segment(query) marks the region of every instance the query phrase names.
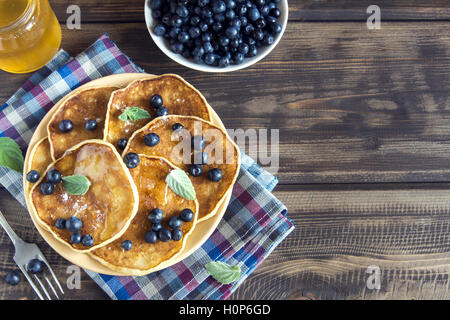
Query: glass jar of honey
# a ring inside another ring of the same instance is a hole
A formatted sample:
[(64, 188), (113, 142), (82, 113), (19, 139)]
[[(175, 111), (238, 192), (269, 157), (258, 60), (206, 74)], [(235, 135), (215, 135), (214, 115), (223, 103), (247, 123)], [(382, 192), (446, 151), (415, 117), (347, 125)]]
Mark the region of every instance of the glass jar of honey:
[(52, 59), (58, 50), (61, 42), (61, 29), (54, 13), (49, 4), (48, 0), (0, 0), (0, 69), (8, 72), (17, 73), (25, 73), (34, 71), (42, 67)]

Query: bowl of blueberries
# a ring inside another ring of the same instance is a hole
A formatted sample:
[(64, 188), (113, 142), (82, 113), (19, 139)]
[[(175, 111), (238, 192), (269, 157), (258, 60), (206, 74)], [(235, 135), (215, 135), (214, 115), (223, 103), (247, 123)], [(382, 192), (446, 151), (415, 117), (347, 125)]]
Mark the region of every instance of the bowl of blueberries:
[(245, 68), (261, 60), (273, 50), (280, 40), (286, 28), (288, 17), (288, 5), (287, 0), (146, 0), (145, 7), (145, 16), (147, 27), (152, 38), (158, 47), (171, 59), (185, 66), (196, 70), (208, 72), (228, 72)]

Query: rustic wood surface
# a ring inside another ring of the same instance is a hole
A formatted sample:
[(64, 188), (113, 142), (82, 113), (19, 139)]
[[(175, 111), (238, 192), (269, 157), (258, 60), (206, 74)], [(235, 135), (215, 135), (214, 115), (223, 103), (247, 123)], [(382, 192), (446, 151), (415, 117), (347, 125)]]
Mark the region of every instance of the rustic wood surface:
[[(91, 43), (103, 32), (107, 32), (125, 53), (150, 73), (177, 72), (201, 90), (229, 128), (271, 128), (280, 130), (278, 176), (281, 181), (274, 194), (286, 204), (297, 228), (238, 289), (230, 298), (239, 299), (449, 299), (450, 245), (450, 144), (450, 4), (447, 0), (414, 1), (410, 0), (378, 1), (382, 16), (381, 30), (368, 30), (365, 23), (367, 6), (373, 1), (323, 0), (291, 0), (288, 28), (280, 44), (267, 58), (250, 68), (228, 74), (207, 74), (187, 69), (172, 62), (151, 42), (143, 22), (143, 0), (76, 1), (52, 0), (52, 5), (62, 23), (67, 18), (66, 9), (69, 4), (79, 4), (82, 12), (82, 30), (68, 30), (63, 26), (63, 48), (75, 55)], [(70, 264), (49, 248), (34, 229), (26, 212), (4, 189), (0, 189), (0, 208), (19, 235), (28, 241), (37, 242), (63, 282), (67, 278), (66, 269)], [(106, 294), (83, 272), (81, 290), (67, 290), (66, 299), (107, 299)], [(25, 281), (15, 288), (0, 281), (0, 299), (36, 299), (35, 295)], [(0, 103), (8, 98), (28, 75), (11, 75), (0, 71)], [(14, 267), (12, 246), (5, 233), (0, 232), (0, 276)], [(381, 271), (381, 289), (367, 289), (367, 267), (377, 265)]]

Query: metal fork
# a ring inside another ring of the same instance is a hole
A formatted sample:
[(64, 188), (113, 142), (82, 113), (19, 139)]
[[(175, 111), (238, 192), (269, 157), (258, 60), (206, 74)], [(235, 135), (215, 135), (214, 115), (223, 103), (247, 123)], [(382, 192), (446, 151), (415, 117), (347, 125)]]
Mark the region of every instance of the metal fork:
[[(45, 301), (44, 297), (27, 271), (27, 263), (33, 259), (38, 259), (44, 262), (54, 281), (62, 294), (65, 294), (55, 274), (42, 253), (36, 244), (23, 241), (13, 230), (6, 220), (1, 211), (0, 212), (0, 224), (6, 232), (13, 243), (15, 250), (14, 260), (40, 299)], [(52, 300), (50, 295), (39, 277), (35, 274), (33, 274), (35, 281), (38, 283), (48, 300)], [(44, 269), (43, 276), (48, 285), (57, 299), (59, 299), (59, 297)]]

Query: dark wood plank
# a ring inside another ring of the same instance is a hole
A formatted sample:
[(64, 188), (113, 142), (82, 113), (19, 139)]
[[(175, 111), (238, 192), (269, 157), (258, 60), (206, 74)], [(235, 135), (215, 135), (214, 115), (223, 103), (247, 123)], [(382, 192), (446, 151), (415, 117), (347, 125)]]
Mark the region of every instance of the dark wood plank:
[[(367, 20), (368, 14), (366, 13), (367, 7), (374, 4), (372, 0), (323, 0), (319, 1), (303, 0), (296, 0), (289, 3), (290, 12), (289, 17), (291, 21), (363, 21)], [(394, 1), (386, 0), (380, 0), (375, 3), (381, 8), (382, 16), (383, 21), (396, 20), (446, 20), (450, 19), (450, 4), (445, 0), (432, 0), (428, 1), (410, 0), (398, 0)], [(143, 12), (144, 0), (103, 0), (97, 1), (83, 0), (79, 0), (75, 3), (80, 6), (82, 13), (82, 20), (84, 23), (95, 22), (117, 22), (144, 21), (144, 16)], [(67, 17), (67, 6), (74, 4), (73, 1), (65, 0), (53, 0), (51, 3), (60, 21), (66, 21)]]
[[(450, 250), (449, 223), (448, 217), (450, 201), (449, 196), (450, 184), (443, 184), (438, 186), (422, 185), (331, 186), (327, 185), (313, 187), (307, 186), (286, 186), (278, 188), (275, 195), (286, 204), (290, 211), (288, 215), (295, 221), (296, 228), (233, 295), (232, 299), (449, 299)], [(366, 286), (369, 275), (366, 271), (372, 265), (379, 266), (381, 273), (380, 290), (371, 290)]]
[[(85, 272), (81, 270), (81, 289), (68, 289), (67, 284), (68, 277), (67, 268), (72, 265), (71, 263), (56, 253), (43, 239), (34, 227), (31, 219), (26, 209), (21, 206), (5, 189), (0, 189), (0, 199), (1, 204), (0, 209), (11, 226), (21, 238), (28, 242), (36, 243), (42, 251), (58, 278), (65, 292), (64, 299), (69, 300), (81, 300), (104, 299), (109, 298)], [(10, 270), (18, 269), (13, 260), (14, 252), (14, 248), (6, 233), (0, 227), (0, 300), (14, 300), (19, 299), (24, 300), (35, 300), (38, 298), (24, 276), (18, 286), (9, 286), (3, 279)]]
[[(187, 69), (173, 62), (162, 53), (149, 38), (141, 24), (87, 24), (82, 31), (66, 31), (62, 46), (73, 54), (92, 43), (103, 31), (107, 31), (123, 50), (148, 72), (158, 74), (170, 72), (180, 74), (202, 91), (229, 128), (258, 129), (280, 129), (279, 151), (280, 155), (278, 175), (282, 184), (388, 182), (425, 182), (450, 180), (450, 163), (447, 159), (450, 152), (450, 63), (450, 41), (447, 22), (413, 23), (386, 23), (383, 30), (369, 31), (359, 23), (291, 23), (281, 44), (263, 61), (247, 69), (227, 74), (207, 74)], [(26, 76), (0, 73), (1, 84), (0, 99), (6, 99), (24, 80)]]

